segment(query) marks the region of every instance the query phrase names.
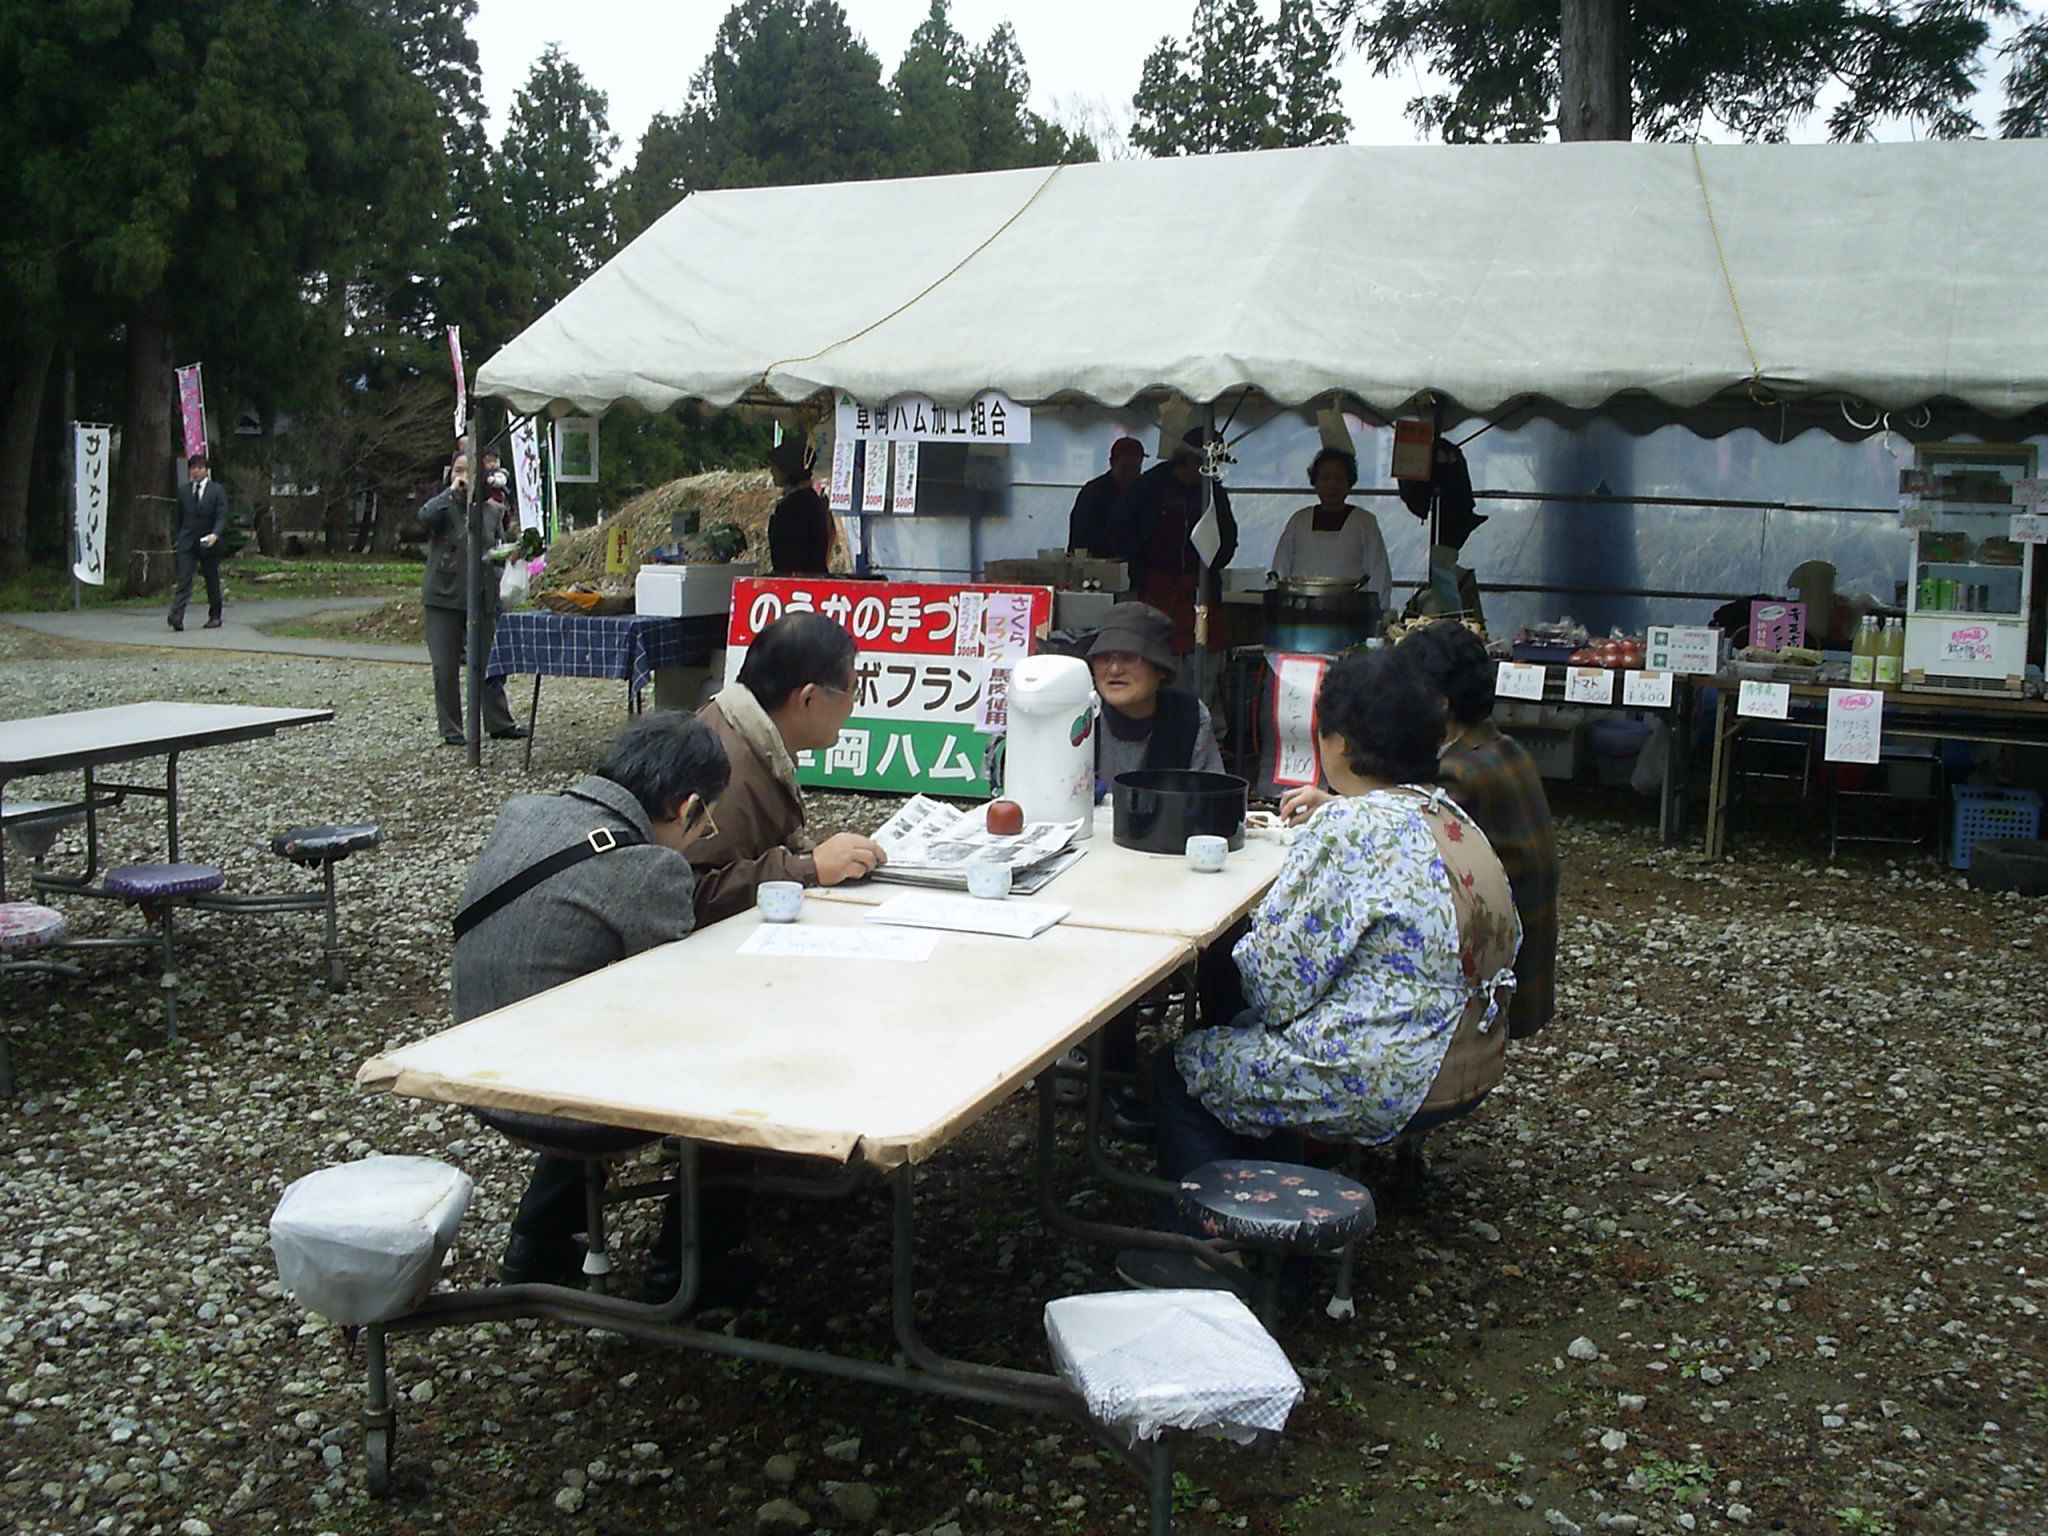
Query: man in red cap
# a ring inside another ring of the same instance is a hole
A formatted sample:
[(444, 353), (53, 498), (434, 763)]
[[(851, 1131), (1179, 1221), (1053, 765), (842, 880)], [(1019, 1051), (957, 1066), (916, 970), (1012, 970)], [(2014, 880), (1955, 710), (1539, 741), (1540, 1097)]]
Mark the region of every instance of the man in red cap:
[(1081, 486), (1070, 514), (1068, 553), (1111, 555), (1108, 520), (1125, 491), (1138, 478), (1146, 451), (1135, 437), (1121, 436), (1112, 443), (1109, 452), (1109, 470)]

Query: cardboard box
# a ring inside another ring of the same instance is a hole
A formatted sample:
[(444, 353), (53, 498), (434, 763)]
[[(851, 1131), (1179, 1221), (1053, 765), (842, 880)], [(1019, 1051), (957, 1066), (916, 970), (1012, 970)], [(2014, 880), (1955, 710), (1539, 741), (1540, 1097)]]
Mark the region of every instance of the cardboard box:
[(1708, 627), (1650, 625), (1646, 634), (1644, 670), (1666, 671), (1681, 675), (1704, 675), (1719, 672), (1723, 659), (1723, 638), (1718, 630)]
[(729, 612), (733, 583), (739, 578), (754, 575), (756, 567), (751, 562), (642, 565), (635, 579), (635, 609), (639, 614), (672, 617), (693, 617), (723, 615)]

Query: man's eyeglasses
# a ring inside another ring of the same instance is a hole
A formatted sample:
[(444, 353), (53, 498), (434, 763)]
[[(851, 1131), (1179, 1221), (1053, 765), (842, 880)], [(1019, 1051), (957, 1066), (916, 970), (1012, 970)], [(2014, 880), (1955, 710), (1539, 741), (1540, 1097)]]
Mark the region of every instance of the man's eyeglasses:
[(699, 812), (692, 829), (694, 835), (701, 838), (712, 838), (718, 836), (718, 828), (711, 805), (707, 802), (700, 801)]

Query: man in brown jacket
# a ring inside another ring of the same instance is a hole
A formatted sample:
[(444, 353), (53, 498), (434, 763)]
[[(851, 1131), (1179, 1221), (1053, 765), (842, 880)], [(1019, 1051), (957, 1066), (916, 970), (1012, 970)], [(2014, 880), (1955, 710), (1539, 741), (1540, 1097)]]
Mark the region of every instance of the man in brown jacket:
[(752, 907), (758, 885), (772, 880), (829, 886), (866, 876), (885, 859), (882, 849), (865, 836), (840, 832), (813, 848), (805, 828), (805, 811), (794, 771), (797, 752), (827, 750), (836, 741), (854, 705), (856, 644), (848, 631), (831, 619), (817, 613), (792, 613), (762, 628), (748, 651), (736, 680), (698, 713), (716, 731), (731, 764), (731, 781), (719, 802), (716, 834), (692, 845), (688, 854), (697, 876), (695, 907), (698, 924), (714, 922)]

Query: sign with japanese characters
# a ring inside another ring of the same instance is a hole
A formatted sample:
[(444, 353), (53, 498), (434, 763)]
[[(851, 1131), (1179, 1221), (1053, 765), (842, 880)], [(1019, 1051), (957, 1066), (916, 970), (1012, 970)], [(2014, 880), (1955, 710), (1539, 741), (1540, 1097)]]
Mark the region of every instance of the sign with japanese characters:
[(898, 515), (914, 514), (918, 476), (919, 446), (916, 441), (894, 443), (891, 450), (894, 462), (891, 511)]
[(74, 577), (81, 583), (104, 586), (111, 431), (108, 426), (74, 423), (76, 481), (74, 490), (75, 504)]
[(1274, 671), (1272, 725), (1275, 747), (1271, 778), (1276, 785), (1288, 787), (1317, 784), (1321, 777), (1316, 705), (1329, 660), (1323, 656), (1275, 654), (1268, 657)]
[(1667, 708), (1673, 705), (1674, 690), (1672, 673), (1645, 671), (1628, 671), (1624, 676), (1623, 701), (1625, 706), (1638, 707)]
[(866, 515), (881, 514), (887, 510), (888, 454), (885, 444), (871, 443), (865, 448), (862, 481), (861, 512)]
[(468, 402), (466, 378), (459, 326), (450, 326), (447, 330), (447, 342), (450, 356), (455, 395), (453, 418), (455, 438), (460, 441), (466, 436), (468, 421)]
[(1790, 690), (1788, 684), (1749, 679), (1740, 682), (1737, 704), (1738, 714), (1745, 717), (1776, 719), (1788, 719)]
[(829, 485), (829, 507), (832, 512), (841, 513), (851, 511), (853, 504), (853, 485), (855, 469), (856, 444), (849, 439), (834, 440)]
[(1824, 756), (1827, 761), (1875, 764), (1880, 760), (1882, 732), (1883, 696), (1877, 689), (1829, 689), (1825, 734)]
[(983, 798), (991, 791), (984, 768), (991, 735), (1000, 732), (1001, 702), (1009, 667), (1051, 628), (1052, 596), (1050, 588), (890, 583), (848, 580), (743, 578), (735, 582), (729, 621), (726, 680), (733, 683), (755, 634), (787, 612), (820, 612), (846, 627), (859, 646), (852, 713), (833, 748), (797, 756), (800, 784), (837, 789), (871, 789)]
[(1645, 659), (1648, 669), (1688, 675), (1711, 674), (1719, 670), (1721, 638), (1719, 631), (1709, 627), (1652, 625), (1646, 631)]
[(514, 425), (510, 435), (511, 457), (514, 473), (521, 529), (541, 530), (544, 525), (544, 478), (537, 421), (529, 416)]
[(1027, 443), (1031, 441), (1031, 411), (997, 391), (985, 391), (959, 407), (941, 406), (925, 396), (904, 394), (885, 402), (862, 402), (843, 392), (836, 397), (836, 436), (842, 440), (921, 441), (1000, 443)]
[(174, 370), (185, 454), (189, 456), (207, 452), (207, 445), (201, 364), (196, 363)]
[(1546, 680), (1546, 669), (1540, 665), (1502, 661), (1497, 665), (1496, 692), (1499, 697), (1538, 701), (1543, 700)]
[(1614, 697), (1614, 671), (1601, 667), (1568, 667), (1566, 671), (1565, 697), (1568, 702), (1601, 706), (1611, 705)]

